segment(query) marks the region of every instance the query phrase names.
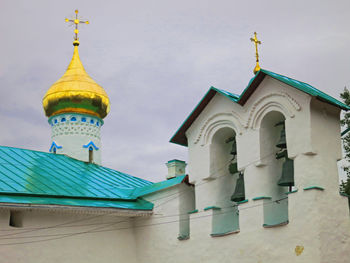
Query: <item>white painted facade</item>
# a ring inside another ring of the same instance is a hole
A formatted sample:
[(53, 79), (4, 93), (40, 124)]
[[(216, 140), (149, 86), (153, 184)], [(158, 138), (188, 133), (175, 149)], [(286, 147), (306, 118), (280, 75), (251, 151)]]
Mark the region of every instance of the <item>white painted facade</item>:
[[(295, 262), (349, 262), (350, 244), (350, 222), (347, 198), (339, 195), (337, 162), (341, 157), (340, 122), (340, 110), (332, 105), (317, 100), (298, 90), (267, 76), (243, 107), (234, 103), (222, 95), (217, 93), (187, 131), (190, 181), (195, 185), (195, 194), (196, 208), (199, 212), (190, 215), (190, 239), (183, 241), (177, 241), (164, 234), (166, 228), (141, 229), (136, 232), (137, 242), (142, 243), (146, 236), (156, 236), (157, 250), (152, 251), (148, 246), (141, 262)], [(235, 133), (238, 153), (237, 159), (239, 170), (244, 172), (246, 198), (248, 202), (239, 205), (239, 231), (219, 237), (211, 237), (215, 210), (205, 208), (212, 206), (221, 207), (222, 214), (234, 212), (225, 208), (233, 204), (229, 199), (235, 188), (236, 175), (230, 175), (227, 168), (230, 148), (224, 141)], [(287, 145), (290, 158), (294, 160), (294, 176), (296, 192), (286, 195), (287, 187), (277, 186), (277, 181), (281, 175), (282, 162), (275, 159), (280, 128), (273, 126), (279, 121), (285, 119)], [(288, 221), (284, 224), (269, 228), (262, 226), (274, 217), (281, 220), (286, 212)], [(272, 198), (253, 201), (254, 198), (263, 196)], [(325, 190), (303, 189), (316, 186)], [(273, 201), (284, 197), (289, 197), (277, 203)], [(174, 222), (172, 236), (177, 226)], [(156, 209), (155, 213), (167, 214)], [(222, 148), (218, 147), (221, 138)], [(167, 251), (161, 258), (162, 251)]]
[[(155, 204), (153, 215), (130, 214), (123, 217), (117, 213), (113, 215), (107, 212), (93, 216), (83, 209), (73, 213), (60, 210), (26, 210), (23, 215), (23, 228), (14, 229), (8, 226), (9, 209), (0, 210), (1, 243), (20, 243), (28, 240), (21, 238), (8, 240), (6, 234), (11, 235), (22, 231), (21, 237), (45, 234), (68, 234), (60, 239), (44, 242), (6, 246), (0, 244), (1, 262), (135, 262), (139, 263), (190, 262), (221, 262), (274, 263), (281, 262), (314, 263), (349, 263), (350, 243), (350, 219), (347, 198), (339, 195), (337, 161), (341, 158), (340, 119), (340, 109), (311, 97), (304, 93), (267, 76), (243, 106), (234, 103), (218, 92), (187, 131), (189, 157), (188, 164), (189, 184), (184, 183), (143, 197)], [(276, 145), (281, 129), (273, 125), (285, 119), (288, 154), (294, 161), (295, 191), (287, 195), (288, 188), (277, 186), (283, 161), (275, 159)], [(230, 150), (231, 145), (225, 142), (226, 138), (236, 135), (238, 169), (244, 173), (246, 202), (234, 208), (230, 198), (233, 192), (238, 174), (231, 175), (227, 168), (231, 161)], [(81, 126), (65, 123), (53, 129), (53, 140), (64, 147), (72, 143), (59, 128)], [(68, 222), (86, 226), (59, 228), (49, 228)], [(77, 133), (79, 144), (86, 144), (90, 135)], [(37, 232), (25, 232), (37, 227), (50, 227)], [(232, 229), (219, 235), (216, 229)], [(90, 232), (70, 236), (69, 232)], [(30, 237), (29, 241), (40, 240), (40, 237)], [(100, 147), (98, 139), (95, 144)], [(116, 225), (105, 225), (112, 222)]]
[(50, 117), (48, 121), (51, 126), (52, 130), (51, 136), (52, 142), (57, 145), (51, 145), (50, 153), (56, 151), (56, 153), (63, 154), (76, 159), (87, 162), (89, 161), (89, 151), (93, 151), (93, 163), (101, 165), (101, 145), (100, 130), (103, 124), (103, 120), (95, 116), (83, 114), (69, 113), (61, 114)]

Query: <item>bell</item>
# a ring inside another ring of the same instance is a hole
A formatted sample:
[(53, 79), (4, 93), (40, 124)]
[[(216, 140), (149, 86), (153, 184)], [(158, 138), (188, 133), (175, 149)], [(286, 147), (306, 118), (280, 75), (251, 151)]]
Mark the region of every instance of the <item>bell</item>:
[(243, 173), (241, 173), (240, 172), (239, 177), (236, 182), (236, 185), (235, 190), (232, 196), (231, 197), (231, 201), (237, 202), (245, 200), (245, 195), (244, 180)]
[(237, 150), (236, 139), (237, 138), (233, 137), (234, 139), (233, 138), (232, 148), (230, 154), (234, 156), (238, 155), (237, 154)]
[(286, 141), (286, 135), (284, 126), (283, 124), (283, 129), (281, 131), (280, 138), (277, 144), (276, 143), (276, 147), (283, 149), (283, 148), (287, 148)]
[(238, 172), (237, 162), (233, 163), (232, 162), (229, 166), (229, 170), (230, 174), (234, 174)]
[(293, 160), (288, 158), (287, 157), (284, 163), (283, 162), (282, 173), (281, 177), (278, 181), (277, 184), (280, 186), (290, 186), (288, 187), (294, 186), (294, 167)]

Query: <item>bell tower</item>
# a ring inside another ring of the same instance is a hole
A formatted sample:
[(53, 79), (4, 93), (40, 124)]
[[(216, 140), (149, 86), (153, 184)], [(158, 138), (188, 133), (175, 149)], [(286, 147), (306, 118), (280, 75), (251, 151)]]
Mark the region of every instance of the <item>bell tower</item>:
[(75, 10), (75, 18), (64, 20), (75, 24), (73, 47), (74, 45), (73, 57), (64, 75), (52, 85), (43, 98), (43, 107), (49, 123), (52, 129), (50, 153), (65, 154), (73, 158), (92, 163), (101, 164), (101, 146), (100, 129), (104, 123), (103, 119), (108, 113), (110, 108), (110, 104), (108, 96), (103, 88), (94, 81), (86, 72), (81, 62), (78, 51), (79, 44), (78, 33), (78, 25), (83, 23), (87, 24), (90, 22), (80, 20), (78, 16), (78, 10)]

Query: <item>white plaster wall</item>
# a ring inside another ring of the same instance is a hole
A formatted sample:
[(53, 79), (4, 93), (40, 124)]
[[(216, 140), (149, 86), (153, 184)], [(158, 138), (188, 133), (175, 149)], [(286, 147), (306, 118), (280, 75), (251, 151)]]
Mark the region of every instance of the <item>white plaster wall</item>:
[[(136, 245), (133, 233), (132, 222), (129, 217), (121, 217), (109, 215), (93, 214), (85, 214), (65, 213), (49, 211), (27, 211), (23, 213), (23, 228), (16, 228), (8, 226), (9, 220), (9, 211), (0, 210), (0, 262), (5, 263), (14, 262), (19, 263), (70, 262), (74, 263), (79, 262), (129, 262), (133, 263), (137, 262), (136, 253)], [(46, 228), (38, 231), (32, 228)], [(93, 233), (75, 234), (80, 232), (91, 232)], [(46, 242), (35, 242), (46, 239)], [(14, 245), (3, 245), (10, 243)], [(103, 231), (105, 230), (114, 230), (112, 231)], [(30, 242), (22, 244), (24, 242)]]
[[(97, 151), (94, 147), (93, 154), (93, 162), (97, 164), (101, 164), (101, 144), (100, 131), (103, 121), (99, 118), (93, 116), (87, 115), (77, 114), (71, 113), (73, 114), (61, 114), (50, 118), (49, 122), (52, 128), (52, 133), (51, 137), (53, 142), (54, 142), (59, 146), (63, 147), (57, 150), (57, 154), (65, 154), (73, 158), (83, 161), (88, 162), (89, 158), (89, 149), (82, 146), (87, 145), (91, 140), (98, 148)], [(76, 118), (76, 121), (71, 121), (72, 116)], [(62, 118), (66, 118), (66, 122), (61, 122)], [(81, 118), (85, 118), (86, 120), (84, 123)]]
[[(195, 184), (196, 207), (200, 212), (190, 215), (190, 240), (177, 241), (177, 226), (176, 222), (152, 228), (135, 229), (139, 258), (140, 262), (249, 262), (255, 263), (270, 262), (349, 262), (350, 240), (350, 221), (347, 200), (339, 195), (337, 182), (338, 178), (336, 162), (340, 157), (340, 141), (339, 110), (327, 104), (313, 100), (306, 94), (267, 76), (243, 107), (218, 94), (211, 101), (187, 131), (189, 158), (189, 181)], [(294, 159), (294, 173), (297, 192), (288, 195), (288, 224), (280, 227), (264, 228), (264, 208), (272, 202), (268, 200), (252, 201), (255, 196), (275, 196), (270, 186), (271, 173), (281, 166), (271, 165), (275, 152), (267, 153), (262, 145), (270, 144), (275, 142), (261, 141), (261, 122), (266, 114), (274, 111), (280, 112), (285, 118), (289, 158)], [(218, 205), (218, 196), (227, 198), (234, 192), (235, 178), (225, 173), (213, 176), (210, 163), (215, 162), (215, 155), (211, 155), (213, 137), (220, 129), (228, 127), (234, 129), (236, 133), (238, 156), (238, 168), (244, 172), (245, 177), (246, 197), (249, 201), (239, 206), (240, 233), (211, 238), (212, 210), (204, 211), (205, 207)], [(174, 214), (178, 202), (174, 200), (160, 213), (164, 216)], [(326, 190), (302, 190), (310, 186), (321, 186)], [(298, 247), (303, 248), (301, 255), (295, 252)], [(147, 222), (156, 222), (154, 218), (149, 218)], [(145, 238), (150, 245), (143, 246)]]
[(177, 239), (179, 232), (180, 195), (184, 193), (180, 186), (175, 186), (144, 197), (145, 199), (154, 203), (154, 213), (152, 217), (148, 218), (135, 218), (134, 222), (135, 230), (136, 247), (138, 258), (138, 262), (179, 262), (183, 257), (176, 257), (180, 251), (178, 245), (182, 242)]

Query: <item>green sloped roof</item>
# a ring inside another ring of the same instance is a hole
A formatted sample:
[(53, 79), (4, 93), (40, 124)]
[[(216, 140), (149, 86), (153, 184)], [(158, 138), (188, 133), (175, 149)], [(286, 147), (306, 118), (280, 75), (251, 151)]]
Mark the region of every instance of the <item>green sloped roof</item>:
[[(140, 203), (136, 196), (132, 194), (136, 188), (152, 185), (153, 183), (118, 171), (94, 164), (84, 162), (62, 155), (41, 152), (10, 147), (0, 146), (0, 202), (3, 200), (23, 200), (28, 197), (27, 201), (33, 202), (35, 197), (38, 203), (49, 202), (56, 202), (56, 204), (83, 204), (97, 207), (105, 201), (110, 203), (110, 206), (115, 206), (121, 208), (127, 206), (131, 209), (137, 209), (131, 207), (143, 207), (148, 210), (151, 206), (145, 202)], [(133, 201), (134, 205), (130, 202), (125, 205), (120, 201)]]
[(239, 95), (233, 93), (220, 89), (213, 87), (211, 87), (210, 90), (213, 90), (223, 95), (228, 98), (234, 102), (238, 102), (240, 97)]
[(135, 210), (152, 210), (154, 205), (150, 202), (146, 201), (141, 198), (134, 200), (103, 199), (102, 198), (98, 199), (69, 198), (42, 196), (20, 195), (8, 195), (0, 194), (0, 203), (22, 204), (39, 205), (53, 205), (68, 206), (87, 207), (110, 208), (128, 209)]
[(316, 97), (316, 98), (345, 110), (349, 110), (350, 108), (349, 106), (345, 104), (323, 92), (308, 84), (279, 74), (263, 69), (261, 69), (250, 81), (248, 85), (241, 95), (238, 101), (241, 102), (246, 95), (248, 90), (254, 88), (256, 81), (256, 85), (260, 84), (262, 80), (260, 80), (261, 76), (267, 75), (286, 84), (291, 86), (312, 96)]
[(161, 182), (155, 183), (120, 172), (106, 167), (77, 160), (64, 155), (55, 154), (10, 147), (0, 146), (0, 203), (4, 203), (42, 205), (54, 205), (88, 207), (129, 209), (136, 210), (153, 210), (153, 204), (140, 197), (178, 184), (184, 181), (185, 175)]
[(144, 196), (170, 187), (177, 185), (181, 183), (185, 180), (186, 176), (187, 175), (181, 175), (183, 176), (178, 176), (174, 178), (168, 179), (170, 180), (163, 181), (142, 187), (135, 190), (134, 195), (138, 197)]
[(320, 100), (333, 105), (340, 108), (344, 110), (349, 110), (350, 107), (325, 93), (308, 84), (285, 76), (263, 69), (261, 69), (249, 82), (247, 86), (244, 90), (241, 95), (234, 94), (230, 92), (212, 87), (208, 91), (190, 114), (178, 129), (170, 140), (170, 142), (185, 146), (189, 145), (188, 144), (187, 139), (185, 133), (192, 124), (200, 114), (215, 95), (217, 93), (219, 93), (236, 103), (238, 103), (243, 106), (259, 85), (263, 80), (266, 75), (267, 75), (286, 84), (310, 95)]

